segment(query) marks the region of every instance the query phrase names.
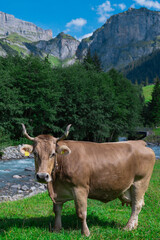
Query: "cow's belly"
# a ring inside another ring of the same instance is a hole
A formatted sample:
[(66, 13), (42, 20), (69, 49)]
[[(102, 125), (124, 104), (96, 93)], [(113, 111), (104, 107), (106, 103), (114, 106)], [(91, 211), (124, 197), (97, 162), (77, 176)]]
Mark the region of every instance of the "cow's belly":
[(119, 197), (123, 192), (124, 191), (115, 191), (117, 192), (113, 191), (105, 191), (105, 190), (103, 191), (98, 189), (96, 190), (94, 191), (96, 192), (90, 192), (88, 197), (91, 199), (95, 199), (103, 202), (108, 202), (113, 200)]
[(131, 179), (127, 179), (127, 181), (112, 182), (109, 182), (105, 184), (104, 183), (100, 184), (91, 185), (88, 198), (99, 200), (103, 202), (108, 202), (113, 200), (119, 197), (125, 193), (131, 186), (133, 184), (134, 180), (133, 178), (129, 178)]

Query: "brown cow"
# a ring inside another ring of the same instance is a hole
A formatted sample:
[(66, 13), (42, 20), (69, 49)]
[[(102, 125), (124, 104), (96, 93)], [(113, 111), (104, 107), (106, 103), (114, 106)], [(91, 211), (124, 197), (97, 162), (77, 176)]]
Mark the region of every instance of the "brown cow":
[(117, 198), (121, 200), (122, 204), (126, 203), (131, 205), (132, 209), (132, 214), (127, 224), (124, 229), (128, 230), (132, 230), (136, 228), (138, 224), (138, 216), (144, 203), (144, 195), (148, 187), (155, 161), (155, 154), (150, 148), (146, 147), (146, 143), (143, 141), (132, 141), (113, 143), (98, 143), (79, 141), (62, 141), (65, 135), (67, 136), (70, 126), (68, 126), (64, 136), (59, 139), (49, 135), (40, 135), (34, 138), (30, 137), (27, 133), (24, 124), (23, 126), (23, 132), (26, 137), (33, 141), (33, 146), (29, 145), (22, 145), (21, 152), (33, 152), (35, 156), (35, 165), (37, 180), (41, 182), (47, 183), (50, 196), (54, 203), (54, 209), (55, 217), (54, 230), (58, 231), (62, 228), (61, 219), (61, 212), (63, 203), (70, 200), (74, 200), (78, 217), (81, 219), (82, 225), (81, 232), (87, 236), (90, 234), (86, 221), (87, 213), (87, 198), (96, 199), (106, 203)]

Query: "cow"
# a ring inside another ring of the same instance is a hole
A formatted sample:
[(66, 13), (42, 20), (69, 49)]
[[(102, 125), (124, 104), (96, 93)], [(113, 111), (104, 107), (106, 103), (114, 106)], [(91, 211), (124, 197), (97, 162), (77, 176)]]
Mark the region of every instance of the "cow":
[(51, 135), (40, 135), (36, 137), (30, 137), (27, 132), (24, 124), (22, 124), (24, 136), (33, 142), (33, 145), (24, 145), (20, 148), (22, 153), (28, 155), (34, 152), (35, 164), (35, 170), (37, 181), (47, 184), (49, 193), (54, 205), (53, 209), (55, 214), (54, 231), (58, 231), (62, 228), (61, 217), (62, 206), (67, 201), (74, 200), (76, 209), (77, 216), (81, 221), (81, 233), (87, 236), (91, 235), (86, 221), (87, 215), (87, 198), (99, 200), (106, 203), (117, 198), (121, 199), (122, 205), (127, 204), (131, 205), (131, 216), (128, 222), (124, 228), (126, 230), (134, 230), (138, 225), (138, 216), (144, 203), (144, 195), (148, 187), (155, 161), (155, 155), (151, 148), (146, 147), (146, 143), (142, 140), (110, 143), (99, 143), (80, 141), (65, 140), (69, 132), (70, 125), (68, 125), (63, 136), (59, 138), (56, 138)]

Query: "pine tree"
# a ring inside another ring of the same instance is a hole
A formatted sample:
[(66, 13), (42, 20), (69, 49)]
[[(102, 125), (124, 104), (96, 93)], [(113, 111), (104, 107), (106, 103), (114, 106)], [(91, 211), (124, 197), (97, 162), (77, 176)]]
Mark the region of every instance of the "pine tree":
[(151, 117), (150, 121), (156, 125), (160, 124), (160, 79), (158, 78), (157, 77), (156, 81), (152, 94), (152, 98), (149, 108), (150, 115)]
[(89, 48), (83, 62), (85, 64), (83, 65), (89, 64), (93, 64), (93, 60), (91, 54), (90, 48)]
[(91, 70), (92, 69), (98, 71), (96, 72), (100, 72), (102, 71), (101, 64), (101, 63), (98, 56), (96, 52), (95, 52), (93, 56), (91, 54), (90, 47), (87, 52), (86, 57), (84, 59), (83, 64), (87, 70)]
[(95, 53), (93, 57), (93, 60), (95, 67), (97, 71), (97, 72), (101, 72), (102, 71), (101, 64), (100, 60), (96, 52)]

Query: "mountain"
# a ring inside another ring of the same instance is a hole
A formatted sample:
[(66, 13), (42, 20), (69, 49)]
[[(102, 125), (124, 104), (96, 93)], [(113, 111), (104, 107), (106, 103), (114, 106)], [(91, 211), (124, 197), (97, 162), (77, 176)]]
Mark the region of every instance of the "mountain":
[(9, 54), (14, 55), (19, 54), (23, 56), (31, 54), (37, 55), (43, 58), (47, 56), (52, 64), (57, 66), (58, 65), (64, 66), (72, 64), (76, 61), (76, 51), (78, 46), (80, 42), (71, 36), (67, 34), (61, 33), (56, 37), (52, 38), (52, 30), (44, 30), (38, 27), (32, 23), (27, 22), (16, 18), (12, 15), (0, 12), (0, 56), (5, 56)]
[(48, 41), (39, 41), (32, 44), (31, 43), (32, 47), (34, 45), (38, 50), (42, 51), (48, 55), (48, 54), (57, 58), (62, 61), (68, 60), (70, 63), (71, 64), (75, 62), (75, 57), (77, 48), (80, 42), (71, 36), (62, 32), (63, 33), (58, 34), (57, 37), (54, 38)]
[(141, 83), (146, 84), (146, 85), (154, 83), (154, 80), (158, 77), (160, 76), (160, 65), (159, 67), (160, 59), (160, 50), (157, 50), (155, 51), (149, 55), (145, 56), (134, 62), (133, 62), (126, 67), (122, 70), (123, 74), (134, 83), (136, 83), (136, 82), (140, 84)]
[(32, 41), (44, 40), (48, 40), (52, 38), (52, 30), (43, 30), (43, 29), (38, 27), (32, 23), (21, 20), (16, 18), (12, 15), (2, 12), (0, 12), (0, 38), (3, 38), (11, 34), (12, 33), (16, 33), (21, 36), (26, 38)]
[[(8, 54), (16, 55), (17, 53), (23, 55), (33, 54), (42, 57), (48, 57), (52, 64), (56, 66), (58, 65), (65, 66), (73, 63), (78, 60), (82, 60), (90, 48), (91, 55), (97, 54), (100, 60), (103, 70), (107, 71), (112, 68), (114, 68), (125, 73), (127, 77), (133, 78), (135, 82), (134, 74), (128, 74), (133, 68), (130, 66), (134, 66), (134, 73), (138, 70), (137, 66), (143, 62), (143, 66), (145, 66), (144, 62), (154, 58), (152, 54), (160, 50), (160, 12), (156, 11), (152, 11), (145, 8), (135, 9), (131, 8), (126, 11), (112, 16), (106, 22), (103, 26), (95, 31), (91, 37), (84, 39), (80, 42), (68, 34), (62, 33), (58, 34), (56, 38), (52, 38), (52, 32), (49, 30), (44, 30), (31, 23), (26, 22), (15, 18), (14, 16), (0, 12), (0, 56), (5, 56)], [(141, 71), (137, 73), (140, 80)]]
[(106, 71), (113, 67), (119, 70), (125, 67), (132, 62), (137, 60), (144, 56), (148, 55), (160, 48), (160, 12), (154, 11), (149, 10), (145, 8), (136, 9), (130, 8), (129, 10), (119, 14), (113, 16), (109, 18), (103, 26), (95, 31), (91, 37), (82, 40), (77, 50), (77, 58), (82, 59), (90, 47), (91, 54), (97, 53), (102, 64), (102, 68)]

